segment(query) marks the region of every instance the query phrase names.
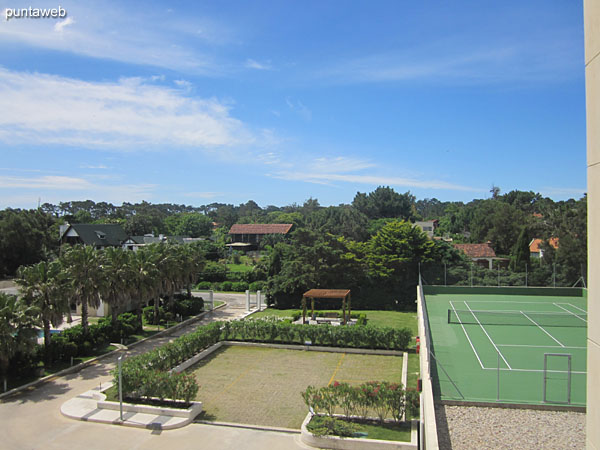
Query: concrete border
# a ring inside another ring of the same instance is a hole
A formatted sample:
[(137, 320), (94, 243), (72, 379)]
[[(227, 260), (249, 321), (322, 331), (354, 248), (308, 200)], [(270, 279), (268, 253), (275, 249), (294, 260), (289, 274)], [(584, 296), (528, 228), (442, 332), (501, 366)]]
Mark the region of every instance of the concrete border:
[(301, 442), (312, 447), (329, 449), (350, 450), (387, 450), (391, 449), (414, 450), (418, 449), (418, 434), (417, 429), (418, 427), (416, 419), (411, 421), (411, 441), (407, 442), (371, 439), (365, 438), (344, 438), (336, 436), (327, 436), (319, 437), (312, 434), (306, 427), (314, 415), (309, 412), (302, 423), (301, 430)]
[(536, 404), (514, 403), (508, 403), (504, 402), (500, 403), (492, 402), (463, 401), (447, 400), (438, 400), (438, 403), (447, 406), (476, 407), (501, 408), (508, 409), (524, 409), (546, 411), (575, 412), (586, 413), (586, 406), (581, 406), (556, 405), (550, 404)]
[(149, 340), (169, 334), (177, 330), (182, 327), (201, 319), (206, 315), (218, 309), (226, 307), (227, 303), (222, 304), (210, 311), (206, 311), (179, 324), (164, 330), (153, 335), (135, 342), (129, 345), (98, 356), (85, 361), (81, 363), (47, 376), (33, 381), (29, 383), (19, 386), (0, 394), (0, 400), (7, 398), (20, 392), (66, 375), (77, 372), (91, 365), (104, 358), (112, 356), (121, 351), (138, 345)]
[(248, 346), (294, 350), (316, 351), (321, 352), (342, 353), (365, 354), (388, 356), (403, 356), (404, 352), (402, 351), (386, 350), (364, 349), (356, 348), (332, 347), (318, 346), (294, 344), (284, 344), (266, 343), (242, 341), (222, 341), (225, 345), (236, 346)]

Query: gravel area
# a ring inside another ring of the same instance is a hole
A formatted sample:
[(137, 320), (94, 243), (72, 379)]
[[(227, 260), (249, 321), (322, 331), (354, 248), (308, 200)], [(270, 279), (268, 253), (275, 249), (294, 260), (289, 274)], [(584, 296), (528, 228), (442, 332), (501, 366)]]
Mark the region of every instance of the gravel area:
[(456, 450), (471, 449), (585, 449), (585, 421), (586, 415), (582, 413), (499, 408), (468, 407), (436, 405), (436, 414), (439, 444), (439, 449), (452, 449)]

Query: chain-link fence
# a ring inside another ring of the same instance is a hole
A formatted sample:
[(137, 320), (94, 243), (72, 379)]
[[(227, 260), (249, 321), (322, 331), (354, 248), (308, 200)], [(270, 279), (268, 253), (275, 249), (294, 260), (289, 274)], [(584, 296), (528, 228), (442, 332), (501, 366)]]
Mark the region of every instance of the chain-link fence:
[(520, 268), (520, 270), (512, 270), (508, 268), (508, 260), (486, 260), (477, 262), (454, 264), (434, 263), (421, 263), (418, 268), (424, 284), (432, 285), (457, 286), (509, 286), (540, 287), (587, 287), (587, 263), (571, 265), (533, 262)]

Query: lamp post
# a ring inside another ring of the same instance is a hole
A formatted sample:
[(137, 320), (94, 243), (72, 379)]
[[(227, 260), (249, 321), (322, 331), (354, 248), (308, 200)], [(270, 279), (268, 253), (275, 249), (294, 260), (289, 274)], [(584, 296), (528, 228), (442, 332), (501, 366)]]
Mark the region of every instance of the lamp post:
[(123, 355), (122, 355), (118, 357), (118, 368), (119, 390), (119, 401), (120, 419), (123, 423), (123, 405), (122, 384), (122, 363)]

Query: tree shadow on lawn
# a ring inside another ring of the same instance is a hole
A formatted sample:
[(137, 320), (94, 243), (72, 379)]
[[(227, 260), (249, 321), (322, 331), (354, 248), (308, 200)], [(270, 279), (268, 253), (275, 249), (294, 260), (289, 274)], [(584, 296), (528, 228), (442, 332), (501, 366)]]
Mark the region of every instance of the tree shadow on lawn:
[(217, 417), (213, 414), (209, 412), (205, 411), (202, 411), (194, 420), (194, 422), (208, 421), (212, 422), (217, 421)]

